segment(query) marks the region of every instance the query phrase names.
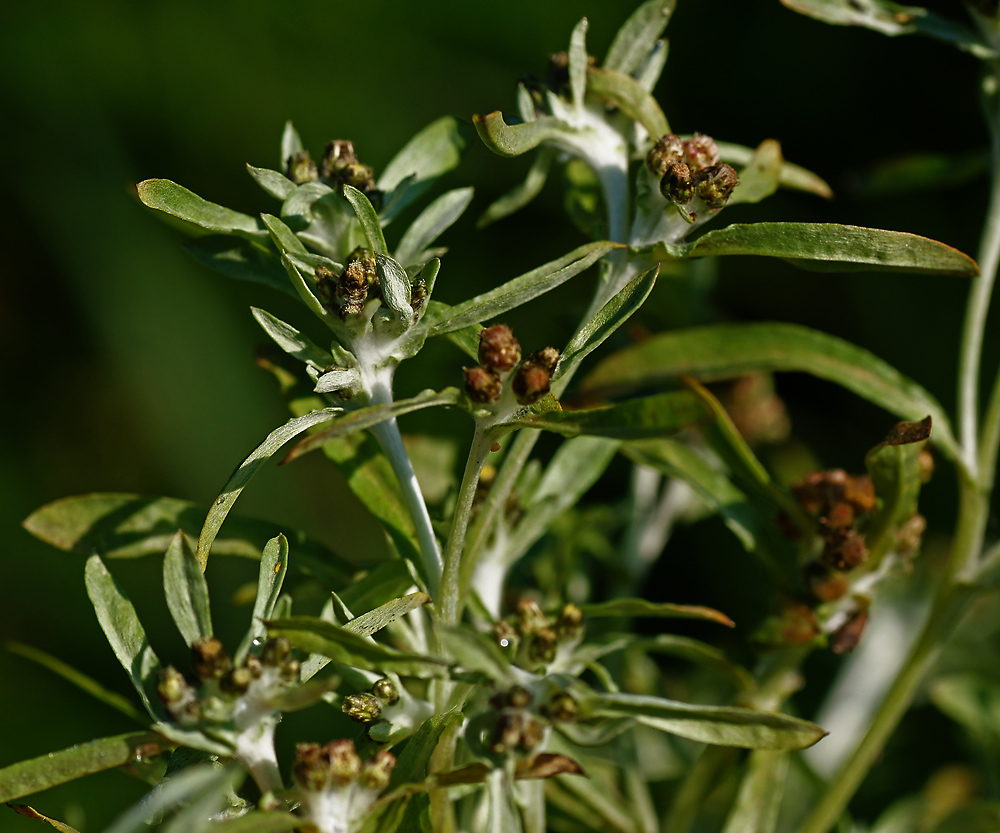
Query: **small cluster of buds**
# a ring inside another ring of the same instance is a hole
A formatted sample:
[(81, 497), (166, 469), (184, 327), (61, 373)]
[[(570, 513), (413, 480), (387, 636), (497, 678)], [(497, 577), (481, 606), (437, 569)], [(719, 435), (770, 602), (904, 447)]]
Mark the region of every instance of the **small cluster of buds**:
[(579, 706), (575, 698), (567, 691), (556, 691), (543, 703), (535, 704), (536, 699), (528, 689), (520, 685), (515, 685), (494, 695), (489, 702), (491, 707), (499, 712), (487, 741), (490, 750), (494, 755), (521, 754), (531, 753), (544, 743), (546, 734), (546, 723), (567, 722), (575, 720), (579, 713)]
[(553, 663), (559, 647), (571, 647), (579, 642), (583, 635), (583, 615), (580, 609), (572, 604), (567, 604), (553, 619), (543, 612), (536, 602), (522, 599), (518, 602), (515, 614), (511, 619), (500, 620), (493, 628), (493, 635), (499, 645), (514, 656), (515, 663), (530, 670)]
[(864, 562), (868, 553), (864, 538), (857, 530), (858, 521), (876, 509), (876, 498), (872, 481), (867, 475), (851, 476), (841, 469), (811, 473), (793, 487), (793, 494), (802, 508), (818, 519), (818, 528), (824, 544), (821, 562), (834, 570), (850, 570)]
[(270, 689), (298, 682), (300, 675), (300, 662), (292, 657), (292, 651), (287, 639), (280, 637), (267, 640), (258, 655), (250, 654), (242, 665), (234, 667), (231, 659), (218, 639), (211, 637), (195, 641), (192, 645), (193, 664), (201, 685), (192, 685), (176, 668), (169, 666), (160, 673), (157, 691), (172, 719), (180, 725), (193, 725), (206, 720), (210, 722), (226, 722), (232, 718), (235, 701), (248, 692), (256, 683)]
[(354, 720), (366, 724), (375, 722), (381, 717), (383, 709), (398, 702), (400, 698), (400, 694), (396, 685), (389, 678), (382, 678), (374, 682), (369, 691), (347, 696), (342, 701), (342, 711)]
[(312, 159), (308, 151), (302, 151), (289, 157), (286, 161), (286, 176), (298, 185), (316, 181), (321, 179), (334, 188), (348, 184), (362, 191), (377, 208), (381, 205), (382, 195), (376, 188), (373, 168), (359, 161), (352, 142), (344, 140), (333, 140), (327, 144), (323, 157), (318, 167)]
[[(317, 294), (325, 306), (345, 320), (350, 316), (361, 314), (370, 300), (382, 300), (382, 291), (375, 259), (370, 250), (359, 246), (348, 257), (343, 271), (339, 276), (325, 265), (316, 265), (315, 272)], [(412, 283), (410, 304), (415, 313), (419, 312), (427, 298), (427, 285), (418, 279)]]
[(302, 807), (305, 814), (321, 833), (345, 833), (359, 829), (363, 823), (368, 809), (389, 785), (392, 772), (396, 764), (396, 756), (385, 750), (378, 750), (371, 759), (362, 761), (352, 740), (336, 740), (323, 746), (313, 743), (300, 743), (296, 747), (292, 776), (301, 793)]
[(506, 325), (498, 324), (482, 330), (478, 352), (479, 366), (471, 368), (463, 368), (465, 375), (465, 388), (471, 399), (478, 404), (493, 404), (502, 397), (505, 376), (513, 371), (511, 389), (518, 404), (529, 405), (537, 401), (549, 392), (551, 379), (560, 357), (559, 352), (553, 348), (547, 347), (522, 358), (520, 344)]
[(676, 206), (684, 217), (692, 222), (697, 218), (697, 214), (686, 209), (696, 198), (710, 210), (717, 211), (725, 205), (738, 183), (737, 173), (730, 165), (719, 162), (719, 152), (714, 140), (707, 136), (696, 133), (691, 139), (683, 140), (675, 134), (666, 134), (659, 139), (647, 156), (646, 163), (648, 168), (660, 181), (660, 192)]

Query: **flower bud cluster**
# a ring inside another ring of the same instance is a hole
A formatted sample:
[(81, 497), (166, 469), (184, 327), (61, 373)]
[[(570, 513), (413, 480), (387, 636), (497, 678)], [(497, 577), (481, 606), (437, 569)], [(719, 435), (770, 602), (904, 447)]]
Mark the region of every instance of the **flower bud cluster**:
[(531, 671), (549, 665), (554, 661), (560, 649), (569, 650), (576, 646), (582, 638), (584, 629), (582, 612), (575, 605), (567, 604), (554, 618), (547, 615), (534, 601), (522, 599), (518, 604), (514, 616), (498, 622), (493, 629), (493, 637), (501, 647), (513, 654), (515, 663)]
[(351, 833), (362, 826), (366, 812), (388, 786), (396, 761), (395, 756), (386, 750), (380, 750), (370, 759), (362, 761), (352, 740), (335, 740), (322, 747), (314, 743), (300, 743), (296, 747), (292, 776), (301, 793), (302, 809), (310, 821), (322, 833)]
[(342, 711), (354, 720), (366, 724), (375, 722), (381, 717), (384, 707), (392, 705), (398, 702), (400, 698), (400, 693), (396, 685), (389, 678), (382, 678), (373, 683), (369, 691), (343, 697)]
[(479, 366), (463, 369), (465, 374), (465, 388), (471, 400), (478, 404), (492, 404), (498, 402), (503, 394), (505, 381), (510, 375), (510, 388), (518, 404), (524, 406), (533, 404), (549, 392), (551, 380), (560, 356), (555, 348), (547, 347), (522, 358), (520, 345), (507, 325), (498, 324), (481, 330), (478, 354)]
[(793, 495), (806, 512), (816, 517), (820, 535), (823, 541), (822, 564), (835, 570), (850, 570), (863, 563), (868, 554), (864, 536), (857, 531), (858, 523), (876, 508), (875, 492), (871, 479), (866, 475), (852, 477), (841, 469), (811, 473), (793, 487)]
[(496, 756), (523, 755), (538, 751), (546, 743), (548, 728), (551, 724), (575, 720), (579, 714), (579, 706), (575, 698), (567, 691), (555, 690), (546, 695), (533, 694), (529, 689), (521, 685), (515, 685), (496, 694), (490, 699), (489, 704), (497, 713), (488, 734), (486, 741), (489, 751)]
[(322, 158), (318, 167), (307, 151), (303, 150), (289, 157), (286, 161), (285, 175), (297, 185), (322, 180), (331, 187), (338, 189), (347, 184), (361, 190), (377, 208), (381, 204), (382, 194), (375, 186), (374, 168), (359, 161), (352, 142), (344, 140), (333, 140), (327, 144)]
[(719, 150), (711, 137), (696, 133), (692, 138), (684, 140), (673, 134), (666, 134), (660, 138), (647, 155), (646, 163), (648, 168), (660, 181), (660, 190), (664, 197), (674, 204), (685, 218), (694, 223), (698, 215), (687, 207), (699, 209), (703, 206), (714, 213), (724, 207), (739, 181), (736, 171), (727, 164), (719, 162)]

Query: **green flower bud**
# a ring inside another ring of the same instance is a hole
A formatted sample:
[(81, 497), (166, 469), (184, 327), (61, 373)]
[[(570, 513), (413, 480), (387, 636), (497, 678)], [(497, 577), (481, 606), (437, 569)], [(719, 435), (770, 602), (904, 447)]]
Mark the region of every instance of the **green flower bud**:
[(382, 678), (373, 683), (371, 690), (375, 697), (386, 704), (391, 705), (399, 701), (400, 695), (397, 687), (389, 678)]
[(283, 682), (294, 683), (300, 681), (301, 671), (301, 664), (299, 660), (295, 659), (289, 659), (280, 666), (280, 676)]
[(250, 669), (246, 667), (234, 668), (226, 675), (221, 680), (220, 687), (225, 693), (237, 695), (245, 693), (249, 687), (254, 678)]
[(291, 656), (291, 646), (287, 638), (283, 636), (278, 636), (267, 640), (264, 644), (261, 653), (261, 660), (262, 664), (268, 667), (278, 667), (285, 663)]
[(224, 649), (220, 640), (213, 637), (197, 639), (191, 646), (195, 671), (202, 680), (219, 679), (225, 675), (231, 668), (231, 659)]
[(303, 151), (289, 157), (286, 163), (286, 176), (297, 185), (315, 181), (319, 178), (317, 168), (308, 151)]
[(693, 173), (718, 164), (719, 160), (719, 152), (715, 141), (707, 135), (695, 133), (693, 137), (683, 142), (683, 156)]
[(568, 722), (576, 719), (579, 714), (579, 705), (574, 697), (567, 692), (556, 692), (541, 709), (542, 715), (554, 722)]
[(381, 700), (373, 694), (368, 692), (345, 696), (342, 705), (342, 711), (354, 720), (363, 723), (370, 723), (378, 719), (381, 714), (383, 706)]
[(246, 659), (244, 664), (247, 670), (250, 672), (252, 679), (259, 679), (263, 673), (263, 666), (259, 657), (255, 655), (251, 654)]
[(683, 161), (683, 144), (680, 138), (673, 134), (665, 134), (656, 143), (647, 155), (646, 162), (647, 166), (657, 178), (662, 178), (671, 164)]
[(551, 663), (555, 658), (558, 645), (558, 635), (553, 628), (546, 627), (541, 629), (535, 633), (529, 648), (529, 656), (532, 661), (544, 664)]
[(723, 208), (739, 182), (737, 172), (730, 166), (725, 164), (710, 167), (697, 171), (694, 177), (694, 185), (696, 193), (706, 204), (710, 209), (717, 210)]
[(373, 757), (363, 763), (358, 781), (361, 786), (374, 791), (380, 792), (386, 789), (389, 785), (391, 774), (396, 764), (397, 760), (393, 754), (386, 750), (379, 750)]
[(559, 635), (560, 639), (575, 639), (579, 637), (583, 628), (583, 612), (575, 605), (571, 604), (567, 604), (560, 612), (555, 625), (556, 630)]
[(506, 705), (512, 708), (524, 709), (531, 705), (533, 698), (531, 694), (525, 687), (516, 684), (507, 691), (505, 697)]
[(478, 356), (480, 363), (486, 368), (496, 371), (507, 371), (512, 369), (520, 359), (521, 355), (520, 345), (508, 326), (502, 324), (498, 324), (481, 330)]
[(494, 625), (492, 632), (494, 638), (498, 645), (506, 651), (515, 652), (519, 641), (519, 637), (518, 633), (512, 625), (505, 620), (501, 620)]
[(332, 308), (335, 300), (339, 278), (329, 267), (321, 264), (315, 267), (316, 289), (316, 294), (326, 307)]
[(428, 297), (428, 293), (426, 283), (420, 278), (416, 278), (411, 285), (411, 293), (410, 304), (412, 309), (415, 314), (419, 314), (425, 303)]
[(198, 722), (201, 718), (202, 714), (196, 691), (176, 668), (169, 666), (161, 672), (158, 682), (157, 691), (172, 719), (181, 724), (188, 725)]
[(320, 792), (329, 786), (331, 778), (329, 757), (325, 749), (314, 743), (298, 743), (295, 750), (295, 758), (292, 769), (292, 777), (298, 787), (305, 791)]
[(494, 371), (480, 366), (469, 368), (463, 368), (465, 379), (465, 390), (473, 402), (480, 404), (488, 404), (498, 401), (502, 393), (502, 383), (498, 374)]
[(522, 599), (517, 602), (516, 614), (517, 618), (516, 625), (518, 632), (522, 635), (547, 627), (548, 623), (548, 618), (535, 601), (530, 599)]
[(692, 173), (690, 167), (682, 162), (676, 162), (669, 165), (660, 182), (660, 190), (664, 197), (678, 205), (687, 205), (692, 200), (694, 193), (694, 185), (692, 181)]

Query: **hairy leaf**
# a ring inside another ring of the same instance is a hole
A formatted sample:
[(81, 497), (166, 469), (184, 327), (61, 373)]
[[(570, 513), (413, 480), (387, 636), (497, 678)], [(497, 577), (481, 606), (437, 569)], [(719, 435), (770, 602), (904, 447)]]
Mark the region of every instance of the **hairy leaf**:
[(178, 531), (169, 546), (164, 561), (164, 588), (166, 601), (172, 617), (187, 645), (191, 646), (196, 640), (213, 636), (208, 588), (201, 566), (194, 551), (182, 531)]
[(137, 191), (140, 199), (147, 207), (157, 210), (182, 221), (186, 230), (193, 234), (209, 233), (234, 234), (246, 237), (262, 237), (262, 231), (256, 219), (250, 216), (207, 201), (185, 188), (166, 179), (150, 179), (137, 184)]

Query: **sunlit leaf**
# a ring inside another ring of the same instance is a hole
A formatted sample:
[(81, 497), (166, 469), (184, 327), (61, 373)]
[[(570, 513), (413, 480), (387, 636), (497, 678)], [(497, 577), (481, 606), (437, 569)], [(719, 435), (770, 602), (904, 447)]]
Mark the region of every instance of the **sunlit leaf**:
[(179, 531), (171, 542), (164, 559), (164, 588), (166, 601), (172, 617), (187, 645), (191, 646), (196, 640), (213, 636), (208, 588), (201, 566), (192, 547), (183, 533)]
[(722, 833), (773, 833), (777, 828), (779, 811), (790, 757), (785, 753), (765, 750), (755, 750), (748, 758), (747, 767), (735, 801), (730, 811)]
[(319, 370), (324, 370), (334, 364), (334, 359), (330, 353), (318, 347), (307, 337), (290, 325), (282, 321), (266, 311), (252, 306), (251, 311), (255, 319), (265, 332), (282, 350), (295, 358), (308, 364)]
[(739, 183), (726, 204), (755, 203), (771, 195), (778, 189), (782, 170), (784, 166), (780, 145), (776, 140), (765, 140), (757, 148), (748, 164), (739, 171)]
[(353, 207), (367, 239), (370, 249), (377, 255), (388, 256), (388, 251), (377, 213), (365, 194), (356, 188), (345, 184), (343, 194)]
[[(783, 160), (779, 176), (779, 186), (785, 188), (811, 193), (827, 199), (832, 199), (834, 195), (829, 185), (818, 175), (802, 167)], [(741, 168), (750, 164), (756, 151), (752, 148), (732, 143), (717, 140), (716, 144), (722, 161)]]
[(124, 668), (148, 711), (162, 720), (165, 713), (156, 692), (156, 684), (161, 667), (158, 659), (150, 644), (134, 608), (105, 566), (99, 556), (93, 555), (86, 562), (85, 581), (88, 594), (100, 624), (116, 656)]
[[(608, 51), (604, 64), (605, 68), (616, 70), (630, 75), (636, 72), (655, 46), (658, 39), (665, 29), (676, 6), (676, 0), (647, 0), (634, 11), (618, 31)], [(657, 139), (661, 134), (655, 134), (652, 138)]]
[(670, 126), (659, 105), (653, 97), (636, 79), (625, 73), (613, 69), (590, 67), (587, 71), (587, 93), (619, 109), (626, 115), (642, 124), (650, 135), (657, 138), (670, 132)]
[(501, 156), (512, 157), (528, 152), (546, 141), (562, 139), (569, 128), (562, 120), (549, 116), (543, 116), (531, 122), (513, 125), (506, 124), (500, 111), (494, 111), (484, 116), (474, 115), (473, 120), (481, 139), (490, 150)]
[(287, 540), (279, 534), (266, 545), (261, 558), (257, 591), (250, 626), (234, 657), (234, 664), (238, 666), (242, 663), (255, 641), (263, 640), (267, 635), (267, 626), (263, 623), (272, 617), (288, 567), (289, 548)]
[(429, 602), (431, 598), (424, 592), (415, 592), (386, 603), (345, 623), (344, 628), (363, 636), (369, 636), (379, 631), (399, 618)]
[(582, 107), (586, 85), (588, 59), (585, 40), (588, 26), (587, 18), (582, 18), (572, 30), (569, 49), (567, 53), (568, 58), (567, 63), (571, 101), (575, 110), (580, 111)]
[(257, 183), (270, 195), (282, 201), (286, 200), (296, 188), (295, 183), (283, 174), (277, 171), (257, 167), (247, 164), (247, 170)]
[(419, 262), (419, 256), (448, 228), (461, 216), (471, 202), (473, 195), (472, 187), (452, 190), (433, 201), (414, 221), (407, 230), (395, 250), (395, 259), (406, 266)]
[(247, 237), (262, 237), (262, 231), (256, 219), (250, 216), (207, 201), (185, 188), (166, 179), (150, 179), (137, 184), (137, 190), (140, 200), (148, 207), (162, 212), (183, 222), (188, 233), (197, 234), (205, 232), (227, 234), (235, 234)]
[(169, 747), (158, 734), (151, 732), (134, 732), (75, 745), (69, 748), (31, 759), (0, 769), (0, 802), (5, 802), (43, 791), (55, 786), (98, 772), (136, 762), (142, 755), (151, 757), (162, 749)]
[(395, 318), (403, 328), (409, 327), (412, 322), (414, 312), (411, 303), (411, 283), (405, 271), (399, 263), (390, 257), (375, 253), (375, 261), (383, 302), (394, 314)]
[(642, 617), (698, 619), (712, 621), (734, 628), (735, 623), (726, 615), (716, 610), (706, 607), (653, 602), (639, 598), (619, 598), (604, 602), (579, 605), (585, 617), (591, 618), (604, 617)]

